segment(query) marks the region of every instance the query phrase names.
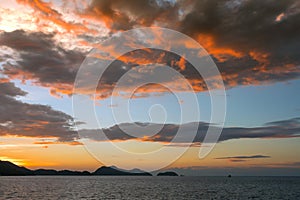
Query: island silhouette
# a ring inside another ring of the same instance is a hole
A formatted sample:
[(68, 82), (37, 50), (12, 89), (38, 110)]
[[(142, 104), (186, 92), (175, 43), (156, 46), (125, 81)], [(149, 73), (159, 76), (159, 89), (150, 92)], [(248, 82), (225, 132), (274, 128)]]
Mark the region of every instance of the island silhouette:
[(161, 172), (156, 175), (158, 176), (179, 176), (177, 173), (168, 171), (166, 172)]
[[(139, 169), (127, 170), (120, 169), (114, 166), (102, 166), (93, 172), (83, 171), (60, 170), (48, 169), (43, 169), (31, 170), (27, 168), (19, 166), (11, 162), (7, 161), (1, 161), (0, 159), (0, 176), (35, 176), (33, 175), (42, 176), (59, 176), (63, 175), (68, 176), (153, 176), (151, 173), (140, 170)], [(157, 177), (158, 176), (179, 176), (174, 172), (161, 172), (163, 173), (158, 173)]]

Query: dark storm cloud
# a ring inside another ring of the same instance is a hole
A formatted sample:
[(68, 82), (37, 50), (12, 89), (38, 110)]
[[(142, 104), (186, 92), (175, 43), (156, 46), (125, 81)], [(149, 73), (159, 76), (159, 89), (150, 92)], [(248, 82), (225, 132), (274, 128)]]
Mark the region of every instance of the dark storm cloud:
[[(264, 1), (254, 0), (250, 1), (242, 0), (238, 1), (222, 0), (202, 0), (200, 1), (194, 1), (194, 9), (186, 15), (179, 29), (191, 36), (198, 38), (199, 42), (205, 46), (205, 35), (210, 36), (215, 44), (211, 52), (214, 57), (214, 49), (227, 48), (241, 53), (242, 57), (238, 58), (233, 57), (223, 63), (219, 61), (218, 65), (224, 77), (239, 73), (235, 84), (248, 84), (252, 84), (258, 81), (283, 81), (291, 79), (299, 78), (300, 53), (300, 30), (297, 25), (300, 24), (300, 3), (296, 0), (289, 0), (285, 1), (269, 0)], [(202, 40), (200, 34), (204, 35)]]
[(18, 30), (11, 32), (2, 32), (0, 35), (0, 45), (9, 47), (16, 51), (20, 58), (14, 63), (9, 62), (3, 65), (2, 73), (12, 78), (15, 78), (27, 80), (34, 80), (39, 84), (47, 86), (50, 84), (58, 84), (57, 87), (61, 84), (68, 84), (72, 85), (74, 81), (76, 73), (84, 57), (83, 53), (73, 50), (66, 50), (54, 42), (53, 38), (54, 34), (47, 34), (40, 32), (26, 32), (22, 30)]
[[(296, 50), (292, 48), (299, 49), (299, 35), (300, 31), (297, 25), (300, 21), (300, 3), (296, 0), (288, 0), (284, 1), (270, 0), (261, 1), (257, 0), (246, 1), (246, 0), (235, 1), (231, 0), (203, 0), (195, 2), (194, 10), (187, 14), (181, 25), (182, 25), (181, 30), (190, 35), (197, 35), (200, 33), (205, 33), (212, 34), (216, 41), (216, 45), (225, 45), (245, 51), (256, 49), (275, 51), (281, 54), (288, 50)], [(296, 52), (289, 52), (291, 57), (296, 56)], [(281, 20), (276, 20), (281, 13), (283, 16)]]
[(158, 0), (160, 1), (152, 0), (129, 0), (125, 1), (119, 0), (110, 1), (104, 0), (93, 0), (91, 4), (87, 10), (86, 14), (96, 18), (96, 19), (103, 20), (109, 28), (113, 31), (122, 30), (127, 30), (137, 26), (149, 26), (153, 25), (155, 21), (159, 20), (172, 19), (175, 23), (178, 19), (178, 13), (177, 15), (178, 8), (175, 4), (170, 1), (166, 1)]
[(73, 131), (73, 118), (65, 113), (55, 110), (48, 106), (36, 104), (29, 104), (15, 99), (15, 97), (27, 95), (25, 92), (15, 86), (14, 83), (0, 81), (0, 91), (1, 89), (0, 98), (0, 136), (9, 136), (7, 135), (16, 136), (32, 137), (45, 138), (57, 138), (58, 141), (63, 142), (71, 142), (75, 140), (78, 136), (77, 132)]
[[(284, 1), (272, 0), (261, 1), (257, 0), (184, 0), (173, 1), (159, 0), (132, 0), (126, 1), (94, 0), (83, 9), (74, 13), (83, 18), (97, 20), (105, 23), (112, 33), (142, 26), (159, 26), (171, 28), (187, 34), (197, 40), (208, 52), (216, 62), (225, 83), (228, 88), (240, 85), (256, 85), (296, 79), (300, 77), (300, 30), (298, 26), (300, 22), (300, 3), (296, 0), (288, 0)], [(84, 58), (84, 54), (75, 50), (66, 50), (53, 40), (55, 33), (47, 34), (40, 32), (27, 32), (20, 30), (11, 32), (1, 32), (0, 37), (0, 45), (7, 46), (20, 53), (20, 59), (15, 59), (16, 63), (9, 62), (4, 65), (3, 73), (8, 75), (12, 78), (35, 80), (37, 84), (50, 87), (52, 93), (72, 94), (72, 88), (74, 79), (79, 66)], [(82, 26), (79, 31), (72, 23), (58, 21), (52, 19), (62, 19), (62, 15), (52, 5), (38, 1), (18, 1), (27, 4), (40, 13), (44, 20), (49, 20), (68, 30), (72, 30), (77, 37), (85, 40), (91, 44), (95, 41), (101, 41), (98, 35), (84, 35), (88, 31), (82, 32)], [(118, 60), (111, 65), (102, 81), (103, 85), (98, 88), (101, 97), (106, 98), (119, 78), (127, 71), (133, 67), (139, 65), (139, 62), (127, 62), (123, 60)], [(178, 57), (165, 54), (163, 62), (173, 67), (182, 73), (192, 84), (197, 92), (207, 90), (200, 76), (195, 76), (195, 70), (187, 63), (187, 67), (181, 68), (170, 61), (179, 61)], [(134, 56), (143, 60), (145, 57), (156, 63), (160, 52), (151, 51), (151, 55), (138, 53)], [(147, 90), (149, 94), (155, 90)], [(124, 71), (123, 66), (128, 67)]]
[(0, 78), (0, 91), (1, 91), (0, 95), (3, 96), (12, 97), (19, 96), (23, 96), (27, 94), (27, 93), (19, 88), (15, 87), (14, 83), (9, 82), (9, 80), (7, 79)]
[[(217, 64), (226, 85), (229, 88), (239, 85), (256, 85), (296, 79), (300, 77), (300, 30), (297, 25), (300, 24), (300, 3), (296, 0), (279, 1), (275, 0), (268, 0), (264, 1), (256, 0), (251, 1), (243, 0), (186, 0), (170, 2), (171, 1), (106, 1), (93, 1), (86, 12), (101, 20), (105, 21), (111, 30), (127, 30), (134, 27), (156, 25), (173, 28), (187, 34), (197, 40), (211, 55)], [(194, 72), (188, 67), (181, 72), (189, 79), (193, 78)], [(171, 10), (170, 14), (165, 14), (167, 10)], [(205, 90), (205, 86), (196, 87)], [(138, 55), (142, 58), (145, 55)], [(152, 60), (156, 60), (154, 55)]]
[[(143, 133), (137, 130), (136, 124), (121, 124), (122, 129), (117, 125), (107, 129), (102, 130), (106, 135), (100, 134), (99, 130), (81, 130), (80, 133), (82, 137), (102, 141), (107, 140), (106, 137), (110, 140), (129, 140), (134, 139), (142, 141), (159, 142), (170, 142), (174, 137), (179, 129), (179, 125), (173, 124), (145, 124), (141, 123), (138, 125), (142, 126), (151, 125), (152, 127), (148, 128), (148, 130)], [(286, 120), (279, 124), (281, 122), (276, 122), (276, 125), (271, 125), (267, 124), (264, 126), (251, 128), (235, 127), (225, 127), (218, 141), (219, 142), (235, 139), (254, 138), (252, 139), (259, 138), (265, 139), (274, 138), (287, 138), (300, 137), (300, 121), (299, 117), (294, 119)], [(197, 129), (198, 123), (189, 123), (181, 125), (184, 131), (184, 134), (180, 136), (176, 140), (176, 142), (181, 143), (186, 143), (190, 142), (188, 138), (194, 133), (190, 132), (196, 128), (197, 132), (196, 136), (193, 141), (195, 143), (199, 143), (203, 142), (206, 133), (208, 128), (209, 124), (205, 123), (199, 123), (199, 127)], [(155, 131), (153, 130), (161, 130), (154, 135)], [(290, 121), (295, 125), (290, 126)], [(162, 126), (162, 129), (157, 128)], [(209, 142), (215, 142), (213, 141), (206, 141)]]

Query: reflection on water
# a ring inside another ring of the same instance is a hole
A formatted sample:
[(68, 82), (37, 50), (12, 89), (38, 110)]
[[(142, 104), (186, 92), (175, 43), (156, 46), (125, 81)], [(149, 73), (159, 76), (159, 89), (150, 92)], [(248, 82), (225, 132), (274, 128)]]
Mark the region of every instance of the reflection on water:
[(0, 199), (94, 199), (172, 199), (300, 199), (300, 178), (294, 177), (234, 177), (230, 178), (224, 177), (113, 177), (93, 176), (89, 177), (51, 176), (32, 176), (30, 177), (0, 177)]

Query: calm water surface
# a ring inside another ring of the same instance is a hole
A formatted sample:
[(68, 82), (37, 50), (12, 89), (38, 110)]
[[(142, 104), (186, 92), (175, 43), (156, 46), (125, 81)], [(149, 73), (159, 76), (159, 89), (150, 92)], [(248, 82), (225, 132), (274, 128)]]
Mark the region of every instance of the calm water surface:
[(53, 176), (49, 177), (45, 176), (32, 176), (30, 177), (0, 177), (0, 199), (32, 199), (36, 200), (41, 199), (132, 199), (210, 199), (300, 199), (300, 177), (234, 177), (230, 178), (224, 177), (115, 177), (97, 176), (87, 177)]

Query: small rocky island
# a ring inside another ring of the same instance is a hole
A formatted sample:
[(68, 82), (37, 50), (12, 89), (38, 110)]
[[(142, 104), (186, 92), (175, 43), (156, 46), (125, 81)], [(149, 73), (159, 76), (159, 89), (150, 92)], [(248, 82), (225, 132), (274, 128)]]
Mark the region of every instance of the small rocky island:
[(156, 175), (158, 176), (180, 176), (175, 172), (170, 171), (166, 172), (161, 172)]
[(112, 167), (102, 166), (93, 173), (93, 175), (102, 175), (119, 176), (151, 176), (153, 175), (147, 172), (143, 172), (139, 170), (139, 171), (140, 172), (136, 173), (131, 172), (116, 168), (117, 167)]

